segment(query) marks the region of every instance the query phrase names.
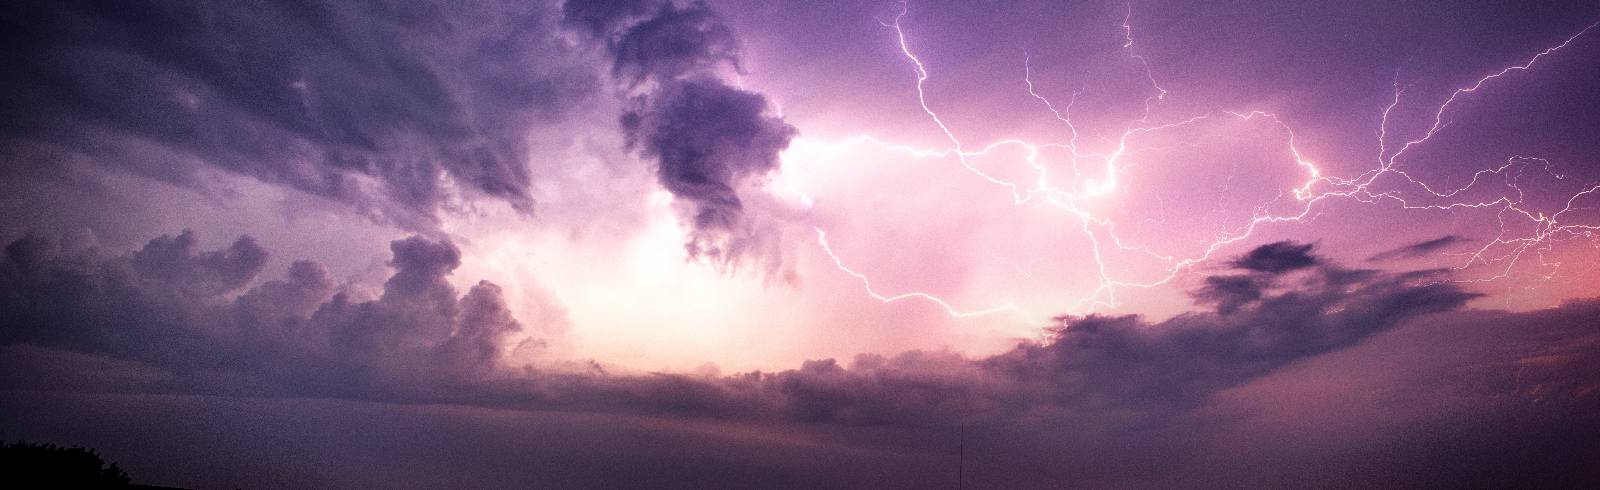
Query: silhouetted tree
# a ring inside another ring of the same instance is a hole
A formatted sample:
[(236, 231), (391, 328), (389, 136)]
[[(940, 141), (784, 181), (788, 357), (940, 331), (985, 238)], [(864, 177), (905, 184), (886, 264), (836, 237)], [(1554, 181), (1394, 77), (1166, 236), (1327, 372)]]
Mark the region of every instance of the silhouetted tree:
[(18, 441), (13, 443), (0, 442), (0, 487), (19, 488), (34, 486), (53, 488), (127, 488), (130, 482), (129, 476), (114, 463), (108, 464), (93, 450), (80, 447), (63, 447), (52, 444), (39, 444)]

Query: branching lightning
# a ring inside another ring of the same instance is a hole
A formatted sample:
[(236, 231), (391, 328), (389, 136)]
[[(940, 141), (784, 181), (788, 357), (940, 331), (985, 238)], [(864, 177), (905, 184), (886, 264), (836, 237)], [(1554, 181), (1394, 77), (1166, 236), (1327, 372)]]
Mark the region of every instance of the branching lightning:
[(845, 266), (842, 261), (833, 251), (826, 238), (826, 232), (819, 228), (814, 228), (818, 238), (818, 242), (821, 247), (833, 260), (839, 269), (861, 281), (867, 293), (874, 298), (885, 303), (890, 303), (906, 299), (917, 298), (933, 302), (954, 317), (973, 317), (1008, 311), (1015, 312), (1019, 311), (1015, 305), (1009, 304), (973, 311), (963, 311), (957, 309), (938, 297), (923, 292), (912, 292), (889, 296), (882, 295), (874, 290), (868, 278), (864, 275), (854, 271)]
[[(1109, 153), (1083, 152), (1079, 145), (1079, 131), (1070, 114), (1083, 88), (1077, 89), (1064, 107), (1036, 91), (1031, 58), (1024, 53), (1023, 80), (1030, 96), (1036, 99), (1068, 129), (1066, 142), (1037, 144), (1018, 139), (1003, 139), (971, 151), (930, 105), (924, 86), (930, 75), (927, 67), (912, 49), (901, 21), (909, 10), (903, 2), (901, 12), (885, 27), (894, 29), (901, 54), (915, 68), (917, 104), (951, 144), (947, 149), (922, 149), (888, 143), (872, 136), (860, 136), (837, 144), (867, 143), (918, 157), (955, 157), (970, 174), (1009, 191), (1015, 205), (1039, 199), (1070, 214), (1088, 241), (1098, 274), (1096, 288), (1072, 307), (1083, 312), (1117, 305), (1116, 292), (1119, 288), (1150, 288), (1168, 283), (1185, 270), (1210, 260), (1219, 250), (1250, 237), (1261, 225), (1305, 221), (1315, 217), (1314, 208), (1327, 199), (1346, 199), (1364, 203), (1388, 202), (1409, 210), (1498, 209), (1499, 234), (1466, 257), (1455, 269), (1464, 269), (1475, 265), (1496, 266), (1497, 275), (1475, 281), (1489, 281), (1509, 276), (1514, 266), (1530, 251), (1539, 256), (1540, 264), (1553, 268), (1560, 265), (1544, 258), (1556, 239), (1564, 237), (1597, 238), (1600, 226), (1563, 222), (1581, 198), (1600, 195), (1600, 185), (1591, 185), (1565, 199), (1565, 207), (1549, 215), (1529, 208), (1517, 179), (1523, 171), (1534, 167), (1560, 179), (1545, 159), (1520, 156), (1510, 158), (1501, 166), (1477, 171), (1465, 186), (1442, 190), (1400, 169), (1400, 158), (1414, 148), (1426, 144), (1447, 125), (1445, 114), (1459, 100), (1514, 72), (1530, 70), (1545, 57), (1561, 50), (1600, 24), (1593, 24), (1516, 65), (1507, 66), (1456, 90), (1432, 112), (1432, 124), (1427, 130), (1390, 151), (1390, 117), (1405, 91), (1396, 79), (1392, 100), (1383, 110), (1379, 125), (1377, 166), (1353, 178), (1326, 176), (1298, 149), (1294, 130), (1275, 114), (1259, 111), (1220, 111), (1161, 124), (1149, 124), (1153, 105), (1168, 98), (1169, 92), (1157, 81), (1148, 59), (1134, 50), (1131, 3), (1122, 19), (1123, 49), (1142, 69), (1153, 92), (1145, 99), (1143, 116), (1127, 124)], [(1121, 190), (1118, 174), (1125, 169), (1122, 158), (1130, 152), (1130, 137), (1175, 129), (1218, 118), (1269, 121), (1280, 133), (1290, 155), (1307, 180), (1290, 190), (1295, 205), (1289, 213), (1274, 214), (1267, 209), (1277, 199), (1259, 204), (1249, 221), (1216, 236), (1200, 254), (1186, 257), (1156, 253), (1150, 246), (1121, 239), (1112, 218), (1093, 214), (1078, 204)], [(848, 267), (829, 245), (826, 231), (815, 227), (818, 243), (841, 271), (859, 280), (871, 297), (886, 303), (914, 298), (931, 302), (958, 318), (1005, 312), (1021, 313), (1014, 303), (974, 310), (960, 310), (945, 300), (923, 291), (886, 295), (875, 290), (867, 276)], [(973, 166), (970, 159), (1006, 146), (1026, 149), (1025, 163), (1036, 172), (1031, 183), (1005, 180)], [(1105, 254), (1109, 248), (1146, 255), (1164, 266), (1158, 278), (1141, 281), (1115, 279), (1109, 270)], [(1037, 158), (1046, 147), (1069, 151), (1074, 175), (1070, 182), (1058, 185)], [(1516, 194), (1488, 200), (1460, 200), (1459, 196), (1497, 177)], [(1388, 174), (1402, 178), (1405, 190), (1374, 190), (1374, 182)], [(1101, 179), (1082, 179), (1079, 164), (1097, 162), (1104, 167)], [(1507, 228), (1514, 221), (1533, 225), (1530, 233), (1512, 234)], [(1405, 193), (1416, 193), (1427, 201), (1405, 197)], [(990, 254), (1022, 271), (1019, 264)], [(795, 191), (809, 207), (810, 197)]]

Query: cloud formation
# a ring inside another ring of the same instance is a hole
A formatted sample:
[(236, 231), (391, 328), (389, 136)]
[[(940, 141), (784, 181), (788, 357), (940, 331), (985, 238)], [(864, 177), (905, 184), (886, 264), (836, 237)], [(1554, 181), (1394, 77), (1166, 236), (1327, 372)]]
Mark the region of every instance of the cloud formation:
[[(1131, 410), (1154, 413), (1198, 407), (1216, 393), (1267, 375), (1295, 361), (1346, 348), (1422, 315), (1458, 309), (1476, 295), (1437, 280), (1437, 272), (1391, 273), (1347, 269), (1310, 255), (1311, 246), (1277, 242), (1252, 251), (1235, 263), (1252, 275), (1215, 276), (1193, 294), (1199, 303), (1219, 305), (1217, 311), (1197, 311), (1152, 324), (1136, 316), (1060, 317), (1044, 340), (1020, 342), (1013, 351), (975, 360), (950, 352), (911, 351), (892, 356), (862, 354), (847, 366), (833, 359), (810, 360), (797, 369), (716, 377), (670, 373), (609, 375), (603, 370), (508, 365), (504, 358), (510, 336), (523, 328), (507, 309), (498, 286), (481, 281), (462, 297), (444, 279), (460, 264), (461, 254), (450, 242), (413, 238), (391, 242), (393, 273), (376, 299), (361, 300), (339, 286), (315, 262), (295, 262), (287, 279), (266, 282), (235, 295), (260, 269), (262, 253), (245, 237), (224, 251), (195, 252), (191, 236), (156, 238), (139, 251), (116, 257), (97, 252), (65, 253), (32, 236), (9, 245), (0, 272), (0, 296), (15, 315), (0, 330), (0, 342), (48, 347), (147, 363), (177, 373), (177, 385), (200, 391), (219, 390), (212, 378), (184, 377), (187, 369), (221, 370), (246, 381), (236, 383), (282, 393), (723, 418), (793, 420), (875, 425), (922, 425), (1009, 418), (1039, 410)], [(1311, 263), (1288, 274), (1281, 265), (1259, 266), (1270, 255), (1272, 264)]]
[(630, 148), (655, 161), (658, 182), (686, 207), (684, 219), (692, 228), (686, 249), (690, 256), (728, 265), (752, 253), (760, 239), (740, 193), (778, 167), (778, 155), (798, 131), (778, 116), (771, 114), (765, 96), (729, 85), (718, 76), (726, 70), (739, 70), (739, 45), (729, 26), (702, 1), (683, 6), (663, 1), (600, 1), (572, 0), (563, 5), (567, 23), (604, 42), (613, 61), (612, 76), (631, 107), (620, 118)]
[(453, 201), (482, 197), (504, 201), (524, 211), (531, 209), (528, 141), (532, 129), (555, 120), (594, 91), (594, 76), (574, 62), (573, 50), (556, 40), (558, 15), (548, 4), (481, 1), (449, 6), (424, 0), (402, 0), (356, 3), (288, 0), (246, 4), (227, 2), (9, 2), (0, 8), (0, 58), (9, 67), (0, 78), (0, 115), (11, 128), (0, 141), (8, 173), (81, 155), (101, 164), (174, 183), (200, 187), (193, 162), (347, 203), (381, 221), (413, 228), (429, 228)]
[[(1185, 445), (1258, 447), (1281, 422), (1254, 429), (1250, 419), (1303, 408), (1333, 419), (1302, 424), (1357, 424), (1339, 431), (1360, 433), (1366, 421), (1403, 420), (1454, 428), (1437, 410), (1517, 421), (1528, 413), (1561, 418), (1528, 431), (1558, 427), (1599, 403), (1592, 364), (1596, 305), (1592, 300), (1529, 314), (1460, 310), (1473, 296), (1431, 271), (1394, 273), (1344, 268), (1295, 243), (1272, 244), (1241, 256), (1233, 270), (1214, 276), (1191, 292), (1198, 304), (1216, 306), (1154, 323), (1137, 316), (1059, 317), (1041, 340), (1022, 341), (1007, 352), (978, 359), (943, 350), (806, 361), (795, 369), (727, 375), (611, 372), (594, 363), (517, 364), (508, 360), (508, 348), (538, 348), (543, 325), (523, 326), (507, 309), (500, 287), (481, 281), (461, 295), (445, 279), (461, 264), (461, 252), (449, 242), (414, 237), (390, 243), (392, 274), (373, 298), (335, 280), (315, 261), (293, 262), (285, 279), (257, 282), (265, 253), (246, 236), (219, 250), (200, 250), (191, 234), (157, 237), (138, 250), (120, 255), (29, 236), (8, 245), (0, 262), (0, 374), (0, 388), (36, 393), (89, 392), (200, 394), (402, 402), (410, 406), (465, 405), (619, 421), (643, 414), (690, 424), (752, 424), (774, 427), (849, 427), (847, 433), (927, 434), (894, 444), (924, 445), (959, 424), (971, 429), (973, 447), (1033, 454), (1110, 450), (1129, 461), (1183, 454), (1185, 464), (1208, 464)], [(1523, 429), (1497, 430), (1462, 439), (1425, 427), (1412, 437), (1510, 448), (1527, 446)], [(1376, 397), (1376, 402), (1334, 410), (1386, 410), (1341, 418), (1320, 405), (1270, 402), (1279, 396), (1310, 400)], [(1286, 251), (1304, 268), (1258, 267), (1251, 259)], [(1078, 469), (1073, 477), (1129, 482), (1127, 474)], [(1569, 437), (1529, 449), (1554, 451), (1581, 447)], [(1407, 456), (1424, 464), (1446, 456), (1418, 451)], [(1558, 462), (1533, 464), (1564, 472), (1579, 466)], [(1162, 441), (1123, 447), (1122, 438)], [(1243, 476), (1260, 476), (1246, 467), (1229, 467)], [(531, 340), (515, 344), (525, 330), (533, 330)], [(1306, 378), (1346, 380), (1310, 384)]]
[(1308, 244), (1300, 244), (1288, 241), (1279, 241), (1255, 248), (1243, 256), (1233, 260), (1230, 264), (1240, 269), (1271, 274), (1277, 274), (1310, 267), (1318, 263), (1317, 259), (1309, 254), (1314, 245)]
[(1371, 261), (1384, 261), (1420, 257), (1449, 247), (1467, 241), (1466, 238), (1456, 235), (1447, 235), (1434, 239), (1412, 243), (1376, 254), (1366, 260)]
[[(460, 252), (452, 243), (415, 237), (391, 242), (393, 273), (376, 299), (364, 300), (336, 283), (321, 264), (305, 260), (291, 264), (288, 277), (244, 289), (260, 272), (266, 253), (245, 236), (223, 251), (196, 252), (193, 235), (162, 236), (127, 255), (107, 255), (97, 248), (73, 253), (31, 235), (9, 245), (0, 268), (0, 305), (9, 315), (0, 329), (0, 343), (42, 346), (139, 362), (172, 372), (192, 389), (229, 391), (253, 385), (273, 393), (350, 396), (366, 393), (404, 392), (412, 385), (430, 386), (487, 379), (504, 359), (509, 336), (524, 329), (507, 308), (500, 287), (482, 280), (461, 297), (445, 278), (460, 265)], [(240, 386), (219, 387), (193, 373), (200, 371), (228, 372)]]

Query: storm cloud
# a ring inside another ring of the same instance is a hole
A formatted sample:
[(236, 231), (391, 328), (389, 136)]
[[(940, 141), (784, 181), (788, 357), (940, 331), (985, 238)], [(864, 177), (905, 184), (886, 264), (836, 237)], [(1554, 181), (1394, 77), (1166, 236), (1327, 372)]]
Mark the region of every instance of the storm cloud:
[[(1267, 245), (1269, 253), (1289, 249), (1315, 265), (1264, 273), (1245, 267), (1245, 258), (1264, 256), (1260, 248), (1242, 256), (1238, 271), (1214, 277), (1191, 293), (1198, 304), (1228, 303), (1214, 311), (1194, 311), (1154, 323), (1133, 315), (1059, 316), (1041, 340), (1020, 341), (1010, 351), (978, 359), (947, 351), (910, 351), (890, 356), (863, 354), (848, 362), (818, 358), (789, 370), (719, 375), (610, 371), (594, 363), (519, 364), (507, 358), (508, 347), (536, 344), (541, 325), (523, 326), (507, 309), (500, 287), (481, 281), (461, 295), (445, 280), (461, 263), (460, 251), (450, 242), (414, 237), (390, 243), (392, 274), (373, 298), (337, 281), (315, 261), (293, 262), (285, 279), (253, 283), (261, 268), (260, 250), (246, 237), (216, 251), (199, 251), (191, 235), (157, 237), (140, 250), (116, 255), (96, 248), (80, 249), (32, 236), (10, 244), (0, 265), (1, 348), (6, 352), (0, 386), (32, 393), (26, 400), (82, 393), (249, 395), (291, 400), (304, 398), (510, 409), (523, 414), (570, 413), (589, 418), (665, 417), (678, 423), (818, 428), (858, 437), (881, 430), (919, 441), (960, 425), (975, 431), (974, 452), (996, 458), (1001, 446), (1027, 454), (1114, 450), (1129, 461), (1175, 457), (1192, 465), (1207, 458), (1183, 451), (1184, 444), (1239, 444), (1230, 421), (1254, 410), (1239, 404), (1276, 393), (1276, 378), (1336, 375), (1302, 373), (1308, 365), (1372, 364), (1340, 354), (1411, 324), (1410, 333), (1351, 356), (1391, 360), (1384, 349), (1429, 349), (1437, 334), (1484, 338), (1437, 352), (1443, 358), (1419, 372), (1403, 369), (1365, 376), (1423, 376), (1418, 380), (1361, 380), (1394, 392), (1408, 419), (1438, 424), (1434, 412), (1460, 390), (1506, 390), (1517, 395), (1491, 416), (1509, 417), (1530, 410), (1566, 417), (1594, 404), (1590, 350), (1595, 303), (1575, 303), (1538, 315), (1469, 312), (1461, 307), (1476, 296), (1442, 280), (1438, 270), (1395, 273), (1345, 268), (1294, 242)], [(1486, 447), (1520, 447), (1519, 431), (1505, 428), (1471, 440)], [(1130, 477), (1112, 470), (1081, 468), (1072, 477), (1127, 482)], [(985, 478), (1031, 486), (1045, 481), (985, 472)], [(1165, 440), (1126, 448), (1111, 442), (1130, 437)], [(1478, 344), (1506, 351), (1487, 355), (1457, 350)], [(1407, 454), (1426, 463), (1447, 454)], [(1570, 463), (1532, 465), (1565, 472)], [(1475, 380), (1442, 386), (1438, 378)], [(1555, 441), (1547, 450), (1579, 446)], [(1450, 439), (1448, 432), (1416, 436)]]
[(1316, 263), (1290, 275), (1265, 274), (1248, 281), (1248, 295), (1223, 286), (1242, 276), (1222, 276), (1193, 293), (1198, 303), (1226, 301), (1216, 312), (1197, 311), (1152, 324), (1136, 316), (1059, 317), (1042, 340), (1021, 342), (1009, 352), (975, 360), (950, 352), (911, 351), (891, 356), (862, 354), (846, 365), (833, 359), (810, 360), (797, 369), (715, 377), (669, 373), (637, 374), (507, 363), (505, 349), (523, 326), (508, 312), (498, 286), (481, 281), (462, 297), (445, 279), (460, 263), (460, 253), (450, 242), (411, 238), (391, 243), (393, 273), (377, 298), (362, 300), (334, 282), (316, 262), (295, 262), (286, 279), (264, 282), (239, 294), (239, 277), (252, 278), (260, 269), (259, 251), (244, 237), (224, 251), (199, 252), (188, 235), (157, 238), (140, 250), (123, 256), (58, 252), (38, 238), (26, 238), (7, 247), (0, 292), (13, 316), (0, 331), (0, 342), (48, 347), (145, 363), (177, 373), (177, 385), (202, 392), (237, 388), (215, 386), (216, 379), (182, 375), (197, 368), (233, 373), (239, 384), (279, 393), (489, 405), (502, 407), (576, 409), (698, 417), (909, 426), (1004, 419), (1059, 406), (1081, 411), (1134, 409), (1155, 414), (1203, 405), (1212, 395), (1271, 373), (1296, 361), (1343, 349), (1423, 315), (1454, 310), (1476, 295), (1437, 280), (1436, 272), (1394, 273), (1346, 269), (1310, 255), (1310, 246), (1275, 243), (1245, 254), (1245, 259), (1292, 248), (1299, 260)]
[(531, 211), (528, 140), (533, 129), (555, 120), (595, 90), (594, 77), (557, 38), (559, 15), (549, 4), (470, 1), (467, 5), (405, 0), (348, 3), (290, 0), (241, 4), (229, 2), (82, 2), (9, 2), (0, 7), (0, 58), (8, 68), (0, 78), (0, 116), (8, 128), (0, 143), (8, 175), (81, 157), (110, 167), (182, 185), (204, 186), (195, 173), (201, 167), (218, 168), (349, 204), (378, 221), (416, 229), (434, 226), (439, 212), (480, 196)]
[(1229, 263), (1239, 269), (1270, 274), (1277, 274), (1313, 266), (1317, 264), (1317, 259), (1309, 254), (1314, 245), (1308, 244), (1300, 244), (1288, 241), (1281, 241), (1260, 246)]
[(659, 183), (686, 207), (684, 219), (692, 226), (686, 249), (690, 256), (725, 264), (736, 262), (757, 246), (759, 227), (750, 221), (741, 192), (778, 167), (778, 156), (798, 131), (770, 110), (765, 96), (729, 85), (720, 76), (740, 70), (739, 45), (730, 28), (705, 3), (697, 2), (681, 7), (671, 2), (572, 0), (564, 5), (567, 23), (604, 42), (613, 61), (612, 76), (630, 107), (620, 118), (630, 148), (654, 160)]
[(1439, 238), (1412, 243), (1376, 254), (1370, 257), (1368, 261), (1382, 261), (1421, 257), (1469, 240), (1463, 237), (1455, 235), (1448, 235)]
[[(0, 330), (0, 342), (41, 346), (143, 363), (174, 373), (188, 389), (231, 391), (253, 386), (271, 393), (354, 396), (383, 389), (485, 379), (503, 360), (510, 336), (524, 329), (508, 310), (500, 287), (482, 280), (461, 297), (445, 278), (460, 265), (460, 252), (452, 243), (415, 237), (391, 243), (395, 273), (384, 283), (379, 297), (366, 300), (334, 281), (322, 265), (309, 261), (293, 262), (286, 279), (266, 281), (245, 290), (261, 270), (265, 254), (248, 236), (222, 251), (196, 251), (194, 237), (187, 232), (176, 237), (164, 236), (127, 255), (108, 255), (96, 248), (72, 253), (31, 235), (8, 246), (0, 272), (0, 306), (8, 315)], [(230, 373), (230, 385), (220, 386), (195, 373)]]
[(147, 485), (201, 488), (1269, 488), (1323, 486), (1367, 488), (1600, 488), (1600, 304), (1592, 274), (1600, 165), (1593, 164), (1600, 4), (1503, 2), (1433, 10), (1396, 2), (983, 2), (651, 0), (123, 0), (0, 1), (0, 424), (0, 438), (96, 447)]

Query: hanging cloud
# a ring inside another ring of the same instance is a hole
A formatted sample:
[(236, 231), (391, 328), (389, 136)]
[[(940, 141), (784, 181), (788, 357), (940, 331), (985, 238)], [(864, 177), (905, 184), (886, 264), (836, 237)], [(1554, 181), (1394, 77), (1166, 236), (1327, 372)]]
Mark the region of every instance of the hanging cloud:
[(723, 70), (739, 70), (739, 45), (730, 28), (703, 2), (680, 7), (670, 2), (572, 0), (564, 5), (567, 22), (604, 41), (613, 61), (612, 75), (632, 107), (620, 117), (629, 147), (654, 160), (659, 183), (687, 207), (684, 218), (693, 227), (686, 249), (691, 257), (703, 257), (719, 263), (733, 263), (757, 249), (761, 227), (751, 222), (740, 193), (778, 167), (778, 156), (798, 131), (770, 111), (764, 95), (734, 87), (718, 78)]
[(12, 128), (0, 140), (7, 173), (23, 172), (26, 166), (55, 165), (69, 155), (83, 155), (100, 164), (183, 185), (203, 186), (192, 162), (347, 203), (378, 220), (413, 228), (430, 228), (457, 197), (499, 199), (525, 211), (531, 209), (528, 139), (533, 129), (562, 117), (568, 109), (594, 92), (594, 78), (557, 38), (559, 15), (549, 5), (484, 1), (450, 6), (428, 1), (397, 0), (374, 2), (277, 1), (240, 4), (229, 2), (9, 2), (0, 8), (0, 56), (9, 68), (0, 77), (0, 115)]

